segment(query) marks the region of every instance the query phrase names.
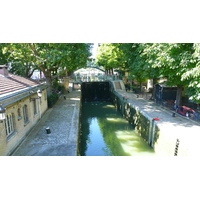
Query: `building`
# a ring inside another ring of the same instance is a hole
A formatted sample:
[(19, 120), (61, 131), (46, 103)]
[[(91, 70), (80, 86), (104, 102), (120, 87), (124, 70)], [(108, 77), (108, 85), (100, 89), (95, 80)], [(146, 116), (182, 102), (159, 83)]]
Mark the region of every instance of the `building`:
[(8, 68), (4, 65), (0, 65), (0, 104), (2, 104), (2, 107), (6, 109), (6, 118), (0, 121), (0, 155), (9, 155), (20, 143), (33, 127), (41, 117), (47, 109), (47, 94), (46, 89), (47, 87), (45, 83), (40, 83), (34, 80), (15, 75), (8, 72)]
[(155, 99), (160, 100), (176, 100), (177, 87), (170, 87), (160, 83), (161, 84), (155, 84)]

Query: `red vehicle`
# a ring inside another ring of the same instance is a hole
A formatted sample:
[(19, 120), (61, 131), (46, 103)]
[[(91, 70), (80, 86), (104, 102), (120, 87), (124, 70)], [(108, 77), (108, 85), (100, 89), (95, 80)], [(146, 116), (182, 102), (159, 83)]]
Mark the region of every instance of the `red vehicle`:
[(195, 111), (192, 109), (185, 106), (182, 106), (178, 108), (177, 113), (182, 114), (180, 115), (191, 117), (191, 115), (194, 115)]

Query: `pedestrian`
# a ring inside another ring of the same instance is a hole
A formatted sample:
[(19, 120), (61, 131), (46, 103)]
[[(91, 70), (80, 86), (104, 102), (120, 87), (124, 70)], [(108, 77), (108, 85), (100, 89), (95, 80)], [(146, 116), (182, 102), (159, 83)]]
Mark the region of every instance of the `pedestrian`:
[(174, 102), (174, 108), (176, 111), (177, 113), (178, 105), (176, 105), (176, 99)]

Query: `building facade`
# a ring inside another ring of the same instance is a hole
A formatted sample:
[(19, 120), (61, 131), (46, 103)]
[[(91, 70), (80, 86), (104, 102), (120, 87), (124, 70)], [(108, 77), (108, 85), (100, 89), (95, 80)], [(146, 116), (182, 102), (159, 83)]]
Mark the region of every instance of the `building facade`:
[(46, 89), (47, 87), (45, 83), (39, 83), (39, 82), (9, 73), (5, 65), (0, 65), (0, 103), (6, 110), (6, 118), (2, 121), (0, 121), (0, 155), (3, 156), (10, 155), (14, 149), (18, 146), (38, 121), (47, 109), (47, 94)]

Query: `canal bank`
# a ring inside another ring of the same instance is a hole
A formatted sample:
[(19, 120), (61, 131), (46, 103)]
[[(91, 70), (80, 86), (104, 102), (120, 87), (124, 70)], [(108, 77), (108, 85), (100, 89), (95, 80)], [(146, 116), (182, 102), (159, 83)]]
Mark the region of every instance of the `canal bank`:
[[(186, 118), (176, 115), (176, 117), (172, 117), (172, 113), (156, 105), (154, 102), (145, 100), (136, 96), (133, 92), (126, 92), (122, 84), (117, 82), (110, 84), (110, 91), (113, 96), (113, 102), (116, 107), (122, 114), (135, 128), (148, 144), (154, 148), (156, 155), (167, 156), (174, 156), (176, 153), (178, 156), (185, 155), (193, 156), (198, 155), (199, 151), (198, 145), (200, 138), (200, 126), (194, 122)], [(79, 119), (81, 104), (81, 92), (76, 90), (66, 94), (66, 100), (63, 95), (62, 95), (54, 107), (48, 110), (42, 118), (25, 139), (11, 155), (16, 156), (74, 156), (79, 155), (78, 148), (79, 126)], [(51, 133), (47, 135), (46, 128), (50, 128)]]
[[(24, 140), (11, 155), (14, 156), (77, 156), (77, 150), (79, 127), (80, 101), (81, 95), (80, 91), (76, 90), (65, 94), (65, 99), (63, 94), (59, 99), (55, 105), (46, 112), (42, 118), (31, 131)], [(50, 132), (48, 135), (46, 129), (49, 127)]]
[(81, 156), (155, 156), (154, 150), (145, 142), (141, 136), (135, 132), (134, 127), (116, 110), (114, 105), (109, 101), (96, 101), (91, 102), (82, 102), (81, 116), (80, 123), (81, 121), (80, 139), (79, 150)]
[(126, 92), (125, 89), (111, 89), (111, 93), (114, 105), (122, 114), (128, 121), (134, 125), (138, 134), (142, 136), (147, 143), (155, 149), (156, 155), (167, 156), (172, 156), (176, 155), (181, 156), (194, 156), (199, 154), (199, 149), (198, 144), (200, 140), (200, 128), (199, 124), (194, 122), (189, 119), (182, 116), (177, 115), (173, 118), (172, 112), (161, 107), (157, 105), (152, 101), (145, 100), (139, 97), (132, 92)]

